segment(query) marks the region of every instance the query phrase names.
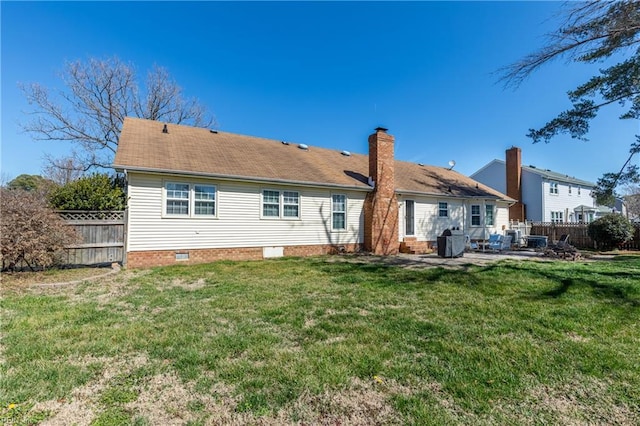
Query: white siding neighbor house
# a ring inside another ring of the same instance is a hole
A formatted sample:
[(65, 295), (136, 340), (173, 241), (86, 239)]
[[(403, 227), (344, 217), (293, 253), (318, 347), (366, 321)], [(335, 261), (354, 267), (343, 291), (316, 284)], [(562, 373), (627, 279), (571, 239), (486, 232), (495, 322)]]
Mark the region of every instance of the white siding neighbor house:
[(439, 167), (396, 161), (393, 154), (394, 138), (380, 127), (369, 138), (369, 155), (355, 154), (298, 144), (135, 118), (125, 118), (114, 163), (115, 170), (126, 174), (128, 185), (126, 263), (131, 267), (162, 265), (177, 262), (203, 262), (221, 259), (255, 259), (292, 255), (310, 255), (334, 252), (366, 250), (378, 254), (395, 254), (400, 250), (418, 252), (427, 251), (445, 229), (456, 227), (475, 240), (486, 239), (490, 233), (502, 232), (508, 223), (508, 207), (514, 200), (499, 192), (454, 171)]
[(589, 223), (601, 215), (613, 211), (609, 208), (598, 206), (591, 194), (596, 184), (547, 169), (539, 168), (533, 165), (527, 166), (522, 165), (520, 148), (512, 147), (506, 151), (506, 161), (494, 159), (469, 177), (508, 195), (519, 202), (510, 207), (510, 219), (519, 221)]

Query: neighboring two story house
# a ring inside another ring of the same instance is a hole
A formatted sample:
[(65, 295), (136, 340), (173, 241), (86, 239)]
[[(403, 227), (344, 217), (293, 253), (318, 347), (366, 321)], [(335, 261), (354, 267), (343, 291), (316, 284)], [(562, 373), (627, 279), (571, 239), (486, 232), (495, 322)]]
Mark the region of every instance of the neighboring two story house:
[(613, 211), (608, 207), (597, 206), (591, 192), (596, 187), (594, 183), (549, 170), (531, 166), (522, 166), (521, 149), (517, 147), (512, 147), (506, 151), (505, 161), (494, 159), (469, 177), (506, 194), (519, 202), (510, 207), (509, 214), (511, 220), (517, 221), (556, 222), (589, 223), (601, 215)]
[(427, 249), (445, 229), (456, 227), (475, 240), (486, 239), (490, 233), (501, 232), (508, 224), (508, 207), (516, 201), (501, 193), (457, 172), (446, 168), (394, 160), (394, 137), (379, 127), (369, 138), (369, 155), (364, 155), (218, 131), (133, 118), (125, 118), (114, 163), (115, 170), (125, 173), (127, 180), (127, 220), (126, 261), (129, 267), (151, 266), (182, 262), (203, 262), (221, 259), (257, 259), (287, 255), (310, 255), (341, 251), (365, 250), (377, 254), (396, 254), (401, 245), (421, 251)]

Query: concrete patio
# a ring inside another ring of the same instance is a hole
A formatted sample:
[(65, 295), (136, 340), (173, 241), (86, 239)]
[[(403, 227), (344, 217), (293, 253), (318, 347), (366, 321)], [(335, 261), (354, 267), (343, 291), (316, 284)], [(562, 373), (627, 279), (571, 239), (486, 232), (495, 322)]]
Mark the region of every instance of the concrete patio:
[[(543, 252), (538, 252), (531, 250), (516, 250), (512, 251), (495, 252), (485, 251), (487, 252), (477, 251), (465, 252), (464, 256), (455, 258), (447, 258), (439, 257), (436, 253), (424, 254), (400, 254), (392, 256), (381, 256), (367, 255), (347, 256), (342, 259), (354, 262), (375, 263), (413, 268), (440, 267), (455, 269), (465, 268), (471, 265), (480, 266), (484, 266), (499, 261), (508, 259), (525, 261), (558, 262), (568, 262), (565, 260), (544, 256)], [(587, 262), (609, 258), (610, 256), (601, 255), (597, 256), (592, 256), (587, 259), (581, 259), (577, 262)]]

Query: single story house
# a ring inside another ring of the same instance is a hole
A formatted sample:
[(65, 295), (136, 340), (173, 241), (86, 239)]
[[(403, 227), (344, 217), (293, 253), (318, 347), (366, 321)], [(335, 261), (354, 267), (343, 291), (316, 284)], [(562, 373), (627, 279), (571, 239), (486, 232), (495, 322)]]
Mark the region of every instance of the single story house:
[(475, 240), (487, 239), (490, 233), (501, 232), (508, 224), (508, 208), (515, 200), (455, 171), (444, 168), (394, 160), (394, 137), (383, 128), (377, 128), (369, 138), (369, 156), (281, 141), (135, 118), (125, 118), (113, 167), (127, 176), (127, 218), (126, 263), (130, 268), (171, 264), (177, 262), (205, 262), (220, 259), (259, 259), (278, 256), (323, 254), (332, 252), (365, 250), (377, 254), (396, 254), (401, 249), (419, 252), (428, 250), (444, 230), (456, 227)]

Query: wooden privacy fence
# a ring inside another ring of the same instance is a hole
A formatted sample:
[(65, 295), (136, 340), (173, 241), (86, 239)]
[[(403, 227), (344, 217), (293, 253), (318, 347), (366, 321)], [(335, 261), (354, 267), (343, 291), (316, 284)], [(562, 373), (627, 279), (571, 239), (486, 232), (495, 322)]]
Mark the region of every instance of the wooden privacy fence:
[(76, 245), (66, 247), (64, 262), (69, 265), (89, 265), (118, 262), (124, 262), (125, 246), (125, 211), (59, 211), (60, 216), (69, 226), (73, 226), (82, 237), (82, 242)]
[[(588, 224), (572, 223), (561, 223), (539, 222), (534, 222), (531, 226), (530, 235), (540, 235), (547, 236), (550, 242), (559, 240), (563, 234), (569, 235), (569, 240), (570, 244), (578, 248), (585, 249), (591, 249), (595, 248), (595, 244), (588, 234)], [(640, 225), (635, 225), (634, 239), (620, 247), (626, 250), (640, 250)]]

